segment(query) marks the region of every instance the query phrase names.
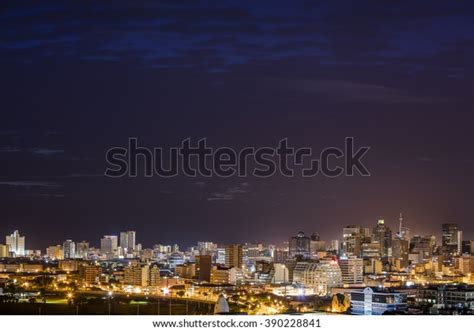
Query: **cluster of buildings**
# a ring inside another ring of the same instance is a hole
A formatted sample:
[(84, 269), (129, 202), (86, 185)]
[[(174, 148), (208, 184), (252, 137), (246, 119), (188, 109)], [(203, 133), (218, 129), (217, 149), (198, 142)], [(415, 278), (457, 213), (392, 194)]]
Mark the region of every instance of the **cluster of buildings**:
[(198, 242), (196, 246), (183, 250), (177, 245), (155, 245), (151, 248), (144, 248), (136, 241), (136, 231), (126, 231), (116, 235), (105, 235), (100, 240), (100, 247), (94, 247), (85, 241), (77, 242), (66, 240), (61, 244), (48, 247), (45, 253), (25, 249), (25, 238), (17, 231), (6, 237), (5, 245), (0, 245), (0, 279), (19, 274), (57, 273), (62, 277), (72, 277), (81, 284), (98, 287), (113, 284), (115, 290), (140, 291), (154, 291), (165, 295), (176, 289), (191, 295), (197, 286), (210, 286), (215, 289), (234, 288), (244, 288), (295, 299), (312, 296), (326, 297), (340, 293), (351, 299), (351, 313), (356, 314), (377, 314), (406, 311), (408, 307), (434, 307), (438, 309), (474, 309), (474, 290), (471, 285), (474, 279), (474, 241), (463, 240), (463, 234), (456, 224), (448, 223), (442, 225), (440, 242), (433, 236), (411, 235), (400, 214), (398, 229), (395, 233), (381, 218), (372, 228), (355, 225), (343, 227), (341, 240), (323, 241), (317, 233), (307, 236), (301, 231), (281, 245), (257, 243), (231, 244), (222, 245), (211, 242)]

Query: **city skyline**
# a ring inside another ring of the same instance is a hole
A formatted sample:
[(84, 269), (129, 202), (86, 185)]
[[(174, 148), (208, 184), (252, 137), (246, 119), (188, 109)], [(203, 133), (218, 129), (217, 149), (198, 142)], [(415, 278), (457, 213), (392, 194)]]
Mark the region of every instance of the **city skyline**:
[[(208, 243), (215, 243), (216, 245), (245, 244), (255, 244), (274, 245), (281, 248), (283, 244), (289, 245), (289, 250), (291, 255), (291, 238), (298, 238), (296, 237), (288, 237), (284, 240), (279, 242), (262, 240), (246, 241), (246, 240), (227, 242), (205, 238), (198, 239), (189, 245), (182, 245), (177, 240), (161, 241), (157, 241), (150, 244), (144, 244), (136, 239), (137, 231), (131, 230), (121, 230), (117, 232), (101, 235), (92, 240), (85, 238), (73, 240), (72, 237), (55, 242), (50, 242), (45, 247), (49, 248), (55, 245), (62, 246), (64, 251), (67, 249), (63, 246), (70, 242), (74, 245), (72, 251), (76, 251), (75, 245), (81, 243), (87, 243), (87, 249), (94, 248), (102, 250), (105, 244), (109, 249), (106, 253), (112, 253), (113, 247), (122, 249), (123, 255), (126, 255), (127, 249), (132, 252), (137, 245), (123, 246), (123, 242), (127, 245), (129, 240), (143, 248), (152, 248), (157, 245), (169, 247), (178, 246), (183, 252), (195, 247), (201, 242)], [(321, 237), (320, 232), (315, 231), (311, 232), (307, 232), (300, 230), (296, 233), (292, 233), (298, 236), (303, 236), (314, 241), (322, 240), (325, 244), (325, 249), (330, 249), (330, 242), (341, 240), (340, 245), (344, 241), (346, 229), (356, 226), (362, 230), (366, 229), (372, 236), (380, 224), (385, 224), (389, 230), (390, 240), (397, 239), (403, 239), (409, 242), (414, 237), (425, 237), (434, 236), (436, 245), (443, 246), (447, 244), (457, 245), (459, 250), (463, 241), (473, 241), (469, 235), (464, 233), (463, 229), (456, 223), (441, 223), (438, 233), (413, 233), (404, 221), (402, 214), (400, 214), (398, 227), (391, 227), (386, 223), (384, 219), (379, 218), (371, 225), (365, 225), (360, 223), (352, 224), (347, 224), (341, 228), (340, 236), (328, 238)], [(39, 250), (43, 253), (48, 253), (43, 248), (31, 247), (28, 250), (25, 242), (26, 235), (22, 232), (23, 236), (19, 237), (22, 241), (22, 252), (19, 256), (23, 256), (25, 251), (35, 251)], [(445, 227), (454, 227), (455, 231), (461, 233), (458, 239), (459, 234), (455, 234), (456, 238), (453, 243), (450, 243), (452, 233), (447, 237)], [(16, 228), (11, 235), (7, 235), (5, 244), (8, 245), (9, 238), (14, 238), (20, 236), (20, 231)], [(104, 240), (113, 240), (113, 243), (104, 243)], [(10, 250), (16, 252), (16, 246)], [(312, 239), (315, 235), (319, 239)], [(76, 258), (80, 256), (68, 257), (71, 258)], [(399, 234), (402, 229), (402, 235)]]

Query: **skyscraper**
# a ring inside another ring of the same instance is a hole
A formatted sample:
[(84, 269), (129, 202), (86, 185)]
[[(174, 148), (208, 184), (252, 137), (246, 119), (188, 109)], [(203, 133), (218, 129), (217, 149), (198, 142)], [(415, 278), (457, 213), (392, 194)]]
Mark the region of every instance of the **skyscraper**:
[(454, 223), (443, 223), (442, 226), (442, 248), (444, 253), (451, 254), (459, 254), (461, 250), (462, 236), (462, 232), (458, 230), (458, 225)]
[(76, 256), (79, 258), (83, 259), (87, 259), (88, 257), (89, 246), (89, 242), (83, 241), (76, 244)]
[(242, 245), (238, 244), (233, 244), (229, 245), (225, 245), (225, 266), (229, 268), (234, 267), (238, 268), (242, 268), (243, 262), (243, 249)]
[(357, 225), (347, 225), (343, 230), (343, 236), (342, 249), (344, 253), (354, 255), (358, 257), (362, 257), (362, 249), (363, 233), (361, 227)]
[(390, 228), (386, 225), (384, 219), (379, 219), (376, 226), (374, 227), (372, 237), (373, 235), (373, 241), (379, 242), (380, 246), (379, 251), (381, 256), (387, 256), (391, 255), (392, 243), (392, 232)]
[(125, 250), (129, 254), (133, 252), (135, 248), (136, 235), (136, 231), (128, 231), (124, 232), (120, 232), (120, 247)]
[(117, 247), (118, 249), (117, 240), (117, 236), (111, 235), (105, 235), (100, 241), (101, 249), (101, 253), (107, 255), (107, 257), (115, 257), (117, 254)]
[(212, 259), (211, 255), (200, 255), (196, 256), (196, 276), (199, 281), (203, 281), (210, 282), (210, 278), (212, 265)]
[(75, 243), (71, 240), (66, 240), (63, 244), (64, 259), (74, 259), (75, 257)]
[(6, 245), (9, 246), (9, 252), (14, 254), (16, 256), (24, 256), (25, 254), (25, 236), (20, 236), (19, 232), (20, 231), (16, 230), (10, 236), (6, 236)]
[(298, 232), (297, 236), (291, 237), (289, 240), (289, 254), (290, 258), (297, 257), (302, 257), (306, 258), (310, 256), (310, 244), (311, 240), (309, 237), (305, 236), (304, 232), (300, 231), (301, 232)]

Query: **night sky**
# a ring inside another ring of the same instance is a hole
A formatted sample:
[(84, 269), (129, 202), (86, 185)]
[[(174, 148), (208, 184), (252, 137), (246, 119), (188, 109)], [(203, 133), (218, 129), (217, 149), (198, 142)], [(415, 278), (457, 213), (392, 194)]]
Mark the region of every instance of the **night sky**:
[[(468, 1), (213, 1), (79, 1), (2, 1), (0, 8), (0, 235), (4, 236), (16, 229), (27, 236), (27, 249), (39, 249), (68, 240), (87, 240), (97, 247), (101, 236), (134, 229), (142, 245), (167, 244), (193, 245), (196, 241), (233, 242), (281, 242), (301, 229), (307, 233), (319, 232), (323, 240), (339, 239), (344, 225), (356, 223), (372, 227), (381, 216), (394, 228), (401, 210), (412, 234), (435, 234), (439, 239), (442, 222), (458, 222), (466, 239), (474, 239), (474, 146), (474, 3)], [(213, 147), (274, 146), (285, 136), (294, 147), (310, 146), (318, 151), (327, 146), (343, 147), (345, 136), (355, 136), (356, 145), (372, 146), (364, 160), (372, 177), (309, 178), (276, 176), (269, 178), (143, 178), (104, 178), (106, 150), (114, 146), (126, 146), (129, 137), (138, 137), (141, 145), (152, 147), (176, 147), (184, 138), (206, 138)]]

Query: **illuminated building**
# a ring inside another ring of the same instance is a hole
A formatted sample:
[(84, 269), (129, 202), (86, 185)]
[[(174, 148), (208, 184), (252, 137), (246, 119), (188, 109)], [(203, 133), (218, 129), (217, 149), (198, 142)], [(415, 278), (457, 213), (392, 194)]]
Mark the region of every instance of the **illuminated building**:
[(218, 246), (216, 250), (216, 263), (218, 264), (225, 265), (226, 261), (226, 250), (224, 246)]
[(384, 289), (367, 287), (364, 289), (354, 289), (350, 291), (351, 305), (351, 313), (357, 315), (381, 315), (386, 312), (393, 311), (404, 311), (407, 307), (407, 298), (406, 294), (383, 288)]
[(333, 252), (337, 255), (339, 254), (340, 247), (339, 246), (339, 240), (331, 240), (331, 244), (330, 245), (329, 250)]
[(114, 258), (117, 256), (118, 250), (117, 236), (111, 235), (105, 235), (100, 241), (100, 249), (102, 254), (106, 255), (107, 258)]
[(155, 265), (152, 266), (148, 264), (142, 266), (139, 261), (131, 261), (124, 269), (124, 284), (128, 285), (137, 286), (159, 286), (160, 282), (159, 268)]
[(301, 232), (298, 232), (297, 236), (291, 237), (289, 240), (289, 256), (290, 258), (301, 257), (306, 258), (310, 257), (310, 238), (304, 235), (304, 232), (300, 231)]
[(273, 277), (272, 283), (276, 283), (276, 284), (289, 282), (289, 271), (287, 267), (283, 264), (281, 263), (275, 263), (273, 264), (274, 272), (274, 279)]
[(326, 243), (325, 241), (317, 240), (311, 240), (310, 243), (310, 254), (313, 258), (314, 257), (318, 256), (318, 253), (322, 252), (326, 252)]
[(392, 242), (392, 232), (390, 228), (386, 225), (384, 219), (379, 219), (376, 226), (374, 227), (372, 235), (373, 241), (379, 242), (379, 253), (381, 257), (391, 256)]
[(342, 277), (341, 270), (336, 260), (328, 259), (323, 259), (318, 262), (298, 262), (293, 272), (293, 282), (308, 288), (312, 288), (317, 295), (327, 295), (332, 288), (342, 286)]
[(200, 256), (201, 255), (212, 255), (217, 248), (217, 244), (216, 244), (212, 242), (198, 242), (197, 244)]
[(430, 286), (418, 289), (416, 295), (416, 301), (420, 303), (425, 303), (432, 304), (467, 307), (474, 307), (474, 286), (462, 285), (441, 285), (439, 286)]
[(345, 285), (355, 285), (362, 284), (364, 279), (363, 274), (364, 268), (363, 259), (352, 256), (344, 256), (339, 259), (339, 266), (341, 270), (342, 283)]
[(6, 244), (9, 248), (9, 252), (14, 254), (14, 256), (24, 256), (25, 254), (25, 236), (20, 236), (19, 232), (20, 231), (16, 230), (10, 236), (6, 236)]
[(211, 283), (218, 284), (230, 284), (230, 270), (231, 268), (220, 266), (213, 266), (211, 272)]
[(196, 264), (192, 263), (184, 263), (186, 264), (176, 265), (175, 270), (175, 274), (180, 277), (183, 278), (190, 279), (195, 278), (196, 274)]
[(307, 262), (303, 261), (301, 262), (297, 262), (293, 269), (292, 270), (292, 282), (298, 284), (304, 284), (305, 280), (305, 272), (307, 267), (310, 262)]
[(64, 259), (74, 259), (75, 257), (75, 243), (71, 240), (66, 240), (63, 244), (63, 249)]
[(372, 242), (368, 243), (363, 243), (362, 246), (362, 257), (366, 259), (367, 258), (376, 258), (380, 257), (380, 243), (378, 242)]
[(225, 248), (225, 266), (229, 268), (233, 267), (242, 268), (243, 262), (243, 249), (242, 245), (238, 244), (232, 244), (230, 245), (226, 245)]
[(274, 265), (272, 262), (264, 261), (256, 261), (254, 278), (257, 283), (265, 284), (269, 284), (273, 280), (275, 272)]
[(364, 259), (364, 274), (372, 274), (376, 275), (382, 273), (383, 269), (383, 267), (382, 262), (380, 258), (372, 258), (368, 259)]
[(342, 249), (343, 253), (348, 254), (354, 255), (358, 257), (362, 257), (362, 251), (363, 233), (360, 226), (354, 225), (347, 225), (343, 230), (343, 236)]
[(120, 247), (124, 250), (125, 254), (123, 255), (127, 256), (130, 254), (132, 254), (135, 249), (136, 233), (135, 231), (127, 231), (125, 232), (121, 232), (120, 235)]
[[(436, 238), (433, 236), (427, 236), (421, 237), (423, 236), (415, 235), (410, 240), (410, 249), (409, 253), (410, 255), (414, 254), (418, 255), (417, 260), (422, 261), (427, 261), (431, 260), (436, 243)], [(411, 261), (414, 258), (410, 258)]]
[(400, 264), (402, 268), (404, 268), (408, 266), (409, 262), (409, 243), (407, 240), (403, 239), (397, 237), (397, 238), (393, 239), (392, 244), (392, 256), (397, 259), (400, 259)]
[(90, 284), (94, 284), (99, 282), (100, 276), (102, 272), (102, 268), (98, 265), (83, 264), (79, 266), (79, 274), (81, 278), (85, 283)]
[(85, 241), (83, 241), (76, 244), (76, 256), (77, 258), (86, 259), (88, 258), (89, 247), (89, 243)]
[(171, 269), (175, 269), (176, 266), (184, 264), (185, 261), (183, 255), (179, 253), (175, 252), (177, 253), (172, 253), (168, 256), (168, 260), (169, 268)]
[(461, 253), (462, 243), (462, 231), (458, 231), (458, 225), (453, 223), (443, 223), (442, 226), (442, 246), (443, 252), (448, 260), (450, 256), (454, 255), (458, 255)]
[(69, 272), (73, 272), (78, 270), (78, 261), (76, 260), (60, 260), (59, 263), (59, 269), (63, 271)]
[(51, 259), (57, 260), (61, 260), (64, 258), (64, 254), (62, 246), (58, 245), (56, 246), (51, 246), (46, 249), (46, 252), (47, 256)]
[(263, 245), (258, 243), (253, 243), (255, 244), (246, 244), (243, 248), (243, 254), (244, 258), (257, 258), (261, 256), (263, 249)]
[(220, 266), (214, 266), (211, 271), (211, 283), (218, 284), (231, 284), (235, 285), (239, 284), (244, 280), (243, 275), (241, 269), (234, 267), (229, 268)]
[(463, 255), (465, 256), (454, 257), (454, 268), (459, 274), (463, 274), (466, 275), (472, 273), (474, 273), (474, 256), (467, 255)]
[(0, 244), (0, 258), (7, 257), (8, 257), (9, 253), (9, 250), (8, 245), (6, 245)]

